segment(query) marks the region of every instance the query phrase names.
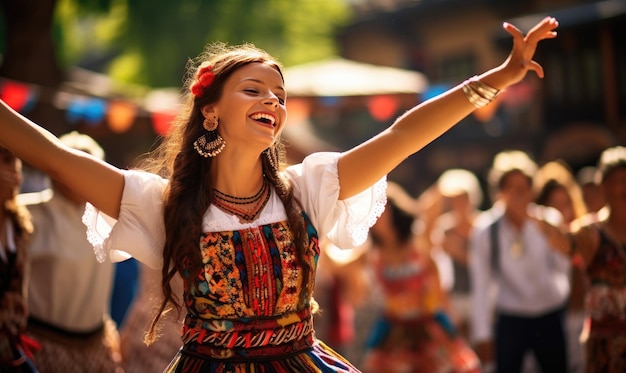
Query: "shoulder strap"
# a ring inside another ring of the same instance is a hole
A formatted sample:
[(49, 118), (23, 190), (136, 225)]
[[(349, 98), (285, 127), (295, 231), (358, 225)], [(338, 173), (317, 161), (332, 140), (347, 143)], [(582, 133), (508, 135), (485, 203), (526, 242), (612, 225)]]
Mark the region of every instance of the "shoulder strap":
[(500, 219), (498, 218), (493, 221), (490, 225), (489, 230), (490, 228), (490, 243), (491, 241), (490, 255), (492, 271), (497, 274), (499, 267), (499, 262), (500, 250), (498, 230), (498, 223)]

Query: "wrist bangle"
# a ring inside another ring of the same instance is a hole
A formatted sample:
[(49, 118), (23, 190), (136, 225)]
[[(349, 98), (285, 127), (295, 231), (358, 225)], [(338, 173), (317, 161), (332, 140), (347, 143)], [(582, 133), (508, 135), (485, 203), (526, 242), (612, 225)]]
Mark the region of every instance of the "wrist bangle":
[(494, 88), (484, 83), (478, 79), (478, 76), (473, 76), (473, 77), (465, 81), (462, 86), (463, 91), (469, 102), (477, 108), (483, 107), (493, 101), (497, 97), (500, 92), (500, 90)]

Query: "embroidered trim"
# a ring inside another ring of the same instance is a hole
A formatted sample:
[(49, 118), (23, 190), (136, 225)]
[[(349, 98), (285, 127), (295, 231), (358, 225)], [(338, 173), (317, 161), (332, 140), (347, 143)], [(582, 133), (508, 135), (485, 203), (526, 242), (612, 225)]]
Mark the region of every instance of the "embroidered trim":
[(247, 321), (236, 320), (203, 320), (188, 314), (185, 320), (182, 337), (185, 344), (194, 343), (201, 344), (213, 349), (254, 348), (265, 346), (277, 346), (302, 339), (313, 333), (313, 321), (309, 309), (307, 308), (299, 312), (294, 312), (274, 318), (265, 318), (251, 319)]
[(374, 184), (373, 190), (374, 198), (373, 207), (370, 212), (370, 214), (366, 217), (365, 224), (354, 224), (357, 220), (348, 210), (349, 216), (348, 223), (346, 229), (355, 246), (359, 246), (366, 241), (371, 227), (373, 226), (384, 211), (387, 201), (386, 193), (387, 187), (387, 181), (386, 178)]
[(87, 239), (92, 246), (98, 262), (102, 263), (106, 260), (107, 254), (105, 248), (107, 238), (102, 236), (98, 231), (97, 227), (98, 225), (98, 212), (94, 206), (87, 202), (85, 209), (82, 219), (83, 224), (85, 224), (87, 228)]

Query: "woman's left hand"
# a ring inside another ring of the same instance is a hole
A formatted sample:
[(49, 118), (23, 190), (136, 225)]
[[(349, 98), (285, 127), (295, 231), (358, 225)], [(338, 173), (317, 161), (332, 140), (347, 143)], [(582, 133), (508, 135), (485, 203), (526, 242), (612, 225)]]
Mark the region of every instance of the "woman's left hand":
[(510, 73), (510, 85), (521, 81), (529, 70), (534, 71), (538, 77), (543, 78), (544, 74), (543, 67), (533, 59), (538, 44), (541, 40), (554, 38), (558, 35), (555, 30), (558, 26), (558, 21), (552, 17), (546, 17), (539, 22), (525, 35), (515, 25), (505, 22), (502, 27), (513, 37), (513, 47), (508, 57), (502, 66), (502, 69)]

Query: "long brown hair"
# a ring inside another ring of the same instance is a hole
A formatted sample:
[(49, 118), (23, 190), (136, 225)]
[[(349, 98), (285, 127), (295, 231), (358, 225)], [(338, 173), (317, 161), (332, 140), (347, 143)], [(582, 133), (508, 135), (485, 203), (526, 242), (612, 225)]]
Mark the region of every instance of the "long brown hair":
[[(178, 272), (186, 282), (186, 276), (193, 276), (202, 267), (199, 245), (199, 240), (202, 233), (202, 218), (211, 203), (211, 189), (210, 170), (213, 164), (212, 159), (199, 156), (193, 146), (193, 142), (204, 133), (202, 107), (217, 102), (222, 95), (224, 84), (234, 71), (251, 63), (262, 63), (273, 67), (283, 76), (282, 67), (272, 56), (250, 44), (231, 46), (221, 43), (213, 43), (208, 45), (199, 57), (189, 62), (184, 87), (185, 104), (174, 121), (169, 132), (144, 167), (170, 180), (164, 195), (164, 219), (166, 239), (163, 250), (162, 287), (163, 299), (145, 338), (146, 345), (156, 341), (160, 317), (172, 306), (180, 313), (181, 307), (178, 298), (172, 291), (170, 282)], [(293, 196), (293, 188), (281, 171), (286, 159), (284, 145), (279, 136), (272, 146), (263, 152), (262, 158), (264, 175), (273, 186), (284, 204), (300, 262), (303, 268), (303, 284), (308, 284), (313, 271), (305, 257), (307, 233), (305, 223), (298, 203)], [(198, 97), (190, 93), (190, 88), (197, 80), (197, 71), (207, 65), (213, 66), (211, 70), (215, 76), (209, 87)], [(305, 287), (300, 295), (300, 307), (304, 306), (311, 296), (312, 289)]]

